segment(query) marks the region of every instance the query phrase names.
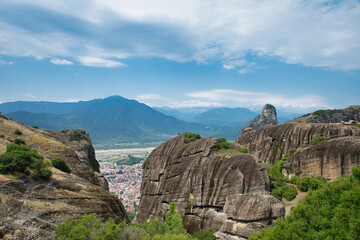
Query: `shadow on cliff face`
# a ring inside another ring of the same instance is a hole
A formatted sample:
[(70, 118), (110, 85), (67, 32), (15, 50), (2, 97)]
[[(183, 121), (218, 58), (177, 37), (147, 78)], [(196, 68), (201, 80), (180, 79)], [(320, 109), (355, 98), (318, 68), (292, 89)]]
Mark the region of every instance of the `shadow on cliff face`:
[(175, 202), (179, 211), (183, 217), (184, 226), (192, 233), (204, 228), (205, 229), (210, 227), (216, 230), (219, 237), (233, 235), (241, 237), (248, 237), (251, 233), (267, 226), (279, 217), (284, 216), (285, 212), (283, 203), (269, 194), (270, 181), (264, 167), (252, 154), (226, 154), (226, 151), (221, 153), (214, 150), (217, 143), (217, 138), (203, 138), (190, 143), (184, 143), (186, 135), (179, 135), (161, 145), (150, 154), (143, 166), (143, 172), (142, 193), (139, 211), (136, 217), (137, 222), (141, 222), (150, 217), (157, 217), (164, 218), (170, 202)]

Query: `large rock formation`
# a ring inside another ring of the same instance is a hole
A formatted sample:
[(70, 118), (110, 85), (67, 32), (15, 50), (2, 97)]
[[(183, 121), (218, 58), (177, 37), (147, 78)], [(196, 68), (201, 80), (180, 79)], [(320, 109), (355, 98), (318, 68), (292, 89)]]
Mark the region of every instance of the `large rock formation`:
[[(0, 174), (0, 238), (9, 239), (48, 239), (54, 236), (54, 232), (58, 224), (65, 219), (78, 218), (85, 214), (95, 213), (107, 219), (112, 218), (117, 222), (128, 221), (124, 207), (118, 199), (107, 191), (108, 187), (106, 179), (99, 172), (99, 168), (89, 136), (84, 130), (66, 130), (59, 132), (38, 129), (26, 126), (1, 115), (0, 116), (0, 153), (4, 152), (7, 144), (11, 143), (16, 138), (22, 138), (28, 146), (36, 150), (47, 159), (51, 159), (55, 157), (60, 157), (64, 159), (72, 170), (71, 174), (64, 173), (54, 168), (50, 168), (53, 173), (49, 181), (34, 181), (23, 173)], [(21, 137), (14, 134), (15, 129), (19, 129), (22, 133)]]
[(263, 108), (262, 113), (260, 114), (244, 126), (239, 132), (239, 136), (241, 136), (243, 133), (245, 129), (257, 130), (261, 128), (266, 125), (276, 125), (278, 124), (276, 110), (274, 106), (270, 104), (266, 104)]
[(270, 183), (264, 166), (253, 156), (249, 154), (238, 154), (234, 151), (222, 152), (215, 152), (214, 148), (217, 142), (216, 138), (204, 138), (188, 144), (184, 144), (184, 135), (179, 135), (161, 145), (150, 154), (143, 166), (143, 179), (141, 189), (142, 193), (139, 210), (135, 220), (143, 222), (150, 217), (157, 217), (164, 218), (171, 202), (176, 202), (178, 210), (182, 216), (185, 227), (191, 232), (195, 232), (202, 228), (214, 228), (217, 232), (217, 236), (223, 239), (232, 237), (236, 239), (247, 238), (249, 234), (271, 224), (273, 220), (284, 215), (284, 206), (280, 201), (269, 195), (269, 189)]
[[(360, 161), (358, 151), (358, 143), (360, 135), (360, 127), (352, 126), (342, 124), (300, 123), (286, 123), (276, 126), (266, 126), (259, 130), (248, 132), (238, 138), (235, 144), (238, 147), (243, 146), (248, 148), (261, 162), (274, 163), (281, 159), (283, 156), (287, 157), (285, 164), (285, 169), (289, 175), (294, 174), (301, 176), (307, 175), (315, 177), (318, 176), (323, 176), (329, 179), (333, 179), (340, 176), (344, 176), (349, 175), (353, 166), (359, 165)], [(324, 137), (331, 139), (312, 146), (310, 141), (318, 137)]]
[(309, 147), (303, 148), (293, 152), (285, 162), (284, 166), (288, 175), (296, 175), (301, 177), (306, 176), (314, 176), (312, 177), (322, 176), (330, 180), (333, 180), (340, 176), (347, 176), (351, 174), (352, 166), (360, 166), (360, 137), (349, 136), (347, 137), (341, 137), (328, 140)]

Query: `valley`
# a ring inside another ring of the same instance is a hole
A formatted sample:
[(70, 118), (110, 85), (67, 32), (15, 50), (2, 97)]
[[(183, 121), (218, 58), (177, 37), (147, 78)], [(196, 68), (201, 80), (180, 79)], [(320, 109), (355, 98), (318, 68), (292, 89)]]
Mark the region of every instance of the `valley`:
[[(149, 155), (154, 148), (129, 148), (127, 149), (118, 149), (100, 150), (96, 150), (96, 157), (100, 165), (100, 171), (108, 181), (109, 185), (109, 191), (121, 200), (127, 212), (133, 214), (137, 211), (140, 200), (140, 192), (142, 176), (142, 166), (144, 161)], [(129, 160), (133, 160), (133, 162), (129, 162)]]

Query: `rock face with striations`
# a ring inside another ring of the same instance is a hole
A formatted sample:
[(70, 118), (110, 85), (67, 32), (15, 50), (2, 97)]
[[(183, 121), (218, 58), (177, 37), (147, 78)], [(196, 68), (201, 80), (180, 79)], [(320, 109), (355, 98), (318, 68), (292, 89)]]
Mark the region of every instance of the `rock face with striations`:
[[(119, 200), (107, 191), (108, 187), (106, 179), (99, 172), (99, 167), (88, 133), (82, 130), (66, 130), (59, 132), (32, 128), (0, 115), (0, 141), (0, 153), (4, 152), (7, 145), (19, 137), (25, 141), (27, 146), (37, 150), (46, 159), (51, 159), (55, 157), (60, 157), (64, 159), (71, 169), (71, 175), (51, 167), (52, 175), (50, 181), (35, 181), (23, 173), (0, 174), (0, 239), (49, 239), (55, 237), (54, 233), (58, 224), (65, 219), (78, 218), (86, 214), (94, 213), (106, 219), (113, 218), (116, 222), (129, 221), (123, 206)], [(14, 134), (15, 128), (23, 133), (19, 136)]]
[(276, 125), (278, 124), (276, 110), (274, 106), (270, 104), (266, 104), (263, 108), (262, 113), (260, 114), (244, 126), (239, 132), (239, 136), (241, 136), (246, 128), (247, 129), (257, 130), (261, 128), (266, 125)]
[[(247, 147), (261, 162), (274, 163), (281, 159), (283, 156), (287, 157), (284, 167), (287, 174), (301, 176), (322, 176), (330, 179), (334, 179), (340, 176), (345, 176), (351, 173), (351, 167), (360, 165), (359, 150), (360, 127), (338, 124), (316, 123), (285, 123), (277, 126), (266, 126), (259, 130), (245, 133), (237, 139), (235, 144), (238, 148), (241, 146)], [(312, 146), (311, 141), (318, 137), (324, 137), (330, 139)]]
[(203, 228), (206, 229), (210, 227), (217, 231), (216, 235), (221, 239), (237, 239), (247, 238), (251, 233), (267, 226), (275, 219), (284, 215), (284, 206), (281, 202), (269, 194), (269, 180), (265, 167), (249, 154), (238, 154), (213, 151), (218, 139), (212, 138), (204, 138), (188, 144), (184, 143), (184, 135), (180, 135), (164, 143), (154, 150), (144, 163), (143, 168), (142, 192), (139, 211), (135, 219), (139, 222), (143, 222), (150, 217), (157, 217), (164, 218), (171, 202), (176, 202), (177, 210), (181, 213), (185, 227), (193, 233)]

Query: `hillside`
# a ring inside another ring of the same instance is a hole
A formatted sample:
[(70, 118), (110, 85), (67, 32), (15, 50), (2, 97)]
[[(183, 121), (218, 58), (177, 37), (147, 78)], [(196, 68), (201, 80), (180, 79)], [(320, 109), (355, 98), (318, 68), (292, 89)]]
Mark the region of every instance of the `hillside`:
[(192, 120), (193, 121), (204, 125), (217, 126), (237, 127), (241, 127), (254, 118), (257, 114), (245, 108), (228, 108), (225, 107), (221, 108), (215, 108), (199, 114), (195, 116)]
[[(182, 121), (170, 116), (167, 116), (149, 107), (134, 100), (130, 100), (119, 96), (112, 96), (112, 97), (84, 102), (72, 103), (25, 102), (6, 103), (0, 104), (0, 111), (5, 111), (7, 116), (31, 126), (35, 125), (41, 128), (45, 128), (54, 130), (79, 128), (84, 129), (89, 132), (95, 144), (134, 142), (153, 142), (166, 140), (180, 132), (193, 131), (211, 135), (216, 131), (208, 129), (196, 123), (190, 123)], [(20, 111), (10, 112), (10, 107)]]
[[(88, 133), (79, 129), (59, 132), (29, 127), (0, 114), (0, 154), (8, 151), (7, 146), (15, 146), (31, 150), (33, 155), (42, 156), (44, 167), (52, 172), (49, 180), (33, 178), (39, 171), (37, 165), (28, 167), (23, 171), (10, 171), (5, 174), (3, 166), (1, 170), (4, 174), (0, 174), (0, 239), (49, 239), (53, 237), (58, 224), (65, 219), (79, 218), (86, 214), (95, 213), (106, 219), (112, 218), (117, 222), (128, 221), (124, 207), (118, 199), (108, 192), (108, 185), (106, 179), (99, 173), (99, 166)], [(64, 159), (72, 173), (67, 173), (55, 168), (50, 164), (50, 160), (58, 157)], [(20, 155), (19, 151), (11, 153), (2, 158), (2, 164), (9, 161), (9, 157)], [(24, 141), (26, 145), (22, 146), (12, 143)], [(16, 161), (22, 161), (29, 158), (25, 155)]]
[(350, 120), (360, 121), (360, 105), (354, 105), (347, 108), (342, 109), (324, 110), (319, 110), (302, 116), (298, 118), (293, 119), (291, 122), (308, 123), (334, 123), (347, 122)]

